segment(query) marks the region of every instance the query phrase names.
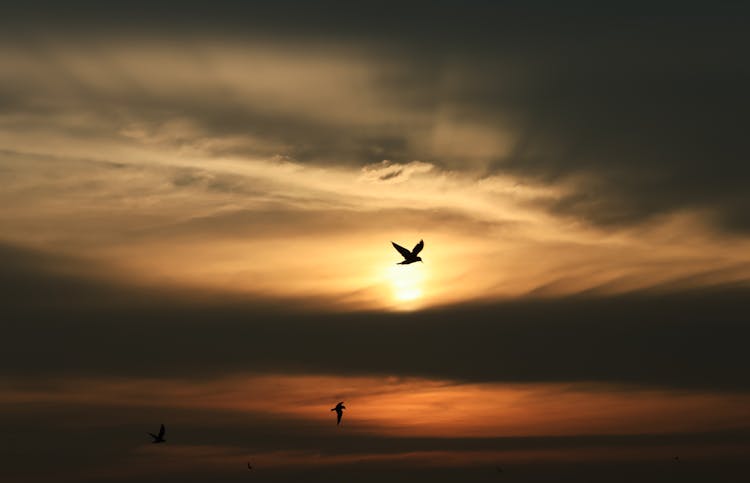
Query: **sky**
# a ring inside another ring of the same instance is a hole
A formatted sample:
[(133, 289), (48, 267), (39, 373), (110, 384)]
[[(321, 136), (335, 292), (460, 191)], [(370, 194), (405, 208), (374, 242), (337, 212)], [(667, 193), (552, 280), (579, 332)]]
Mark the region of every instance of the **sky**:
[[(750, 159), (746, 131), (750, 102), (749, 9), (738, 2), (697, 6), (536, 2), (131, 2), (107, 5), (74, 1), (11, 3), (0, 19), (0, 408), (0, 480), (10, 482), (463, 481), (742, 481), (750, 467), (750, 318)], [(409, 248), (424, 239), (423, 262), (404, 266), (391, 241)], [(152, 445), (147, 434), (166, 424), (166, 444)], [(341, 427), (330, 409), (341, 400), (346, 406)]]

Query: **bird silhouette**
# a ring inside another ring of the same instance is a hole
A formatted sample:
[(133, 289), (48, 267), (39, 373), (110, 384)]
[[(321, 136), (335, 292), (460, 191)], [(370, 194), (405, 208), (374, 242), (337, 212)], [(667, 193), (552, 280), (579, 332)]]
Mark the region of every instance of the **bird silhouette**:
[(247, 464), (248, 470), (252, 470), (253, 468), (251, 464), (250, 463), (249, 461)]
[(331, 409), (331, 411), (335, 411), (337, 415), (337, 425), (339, 425), (341, 421), (343, 413), (344, 408), (345, 409), (344, 403), (345, 402), (341, 401), (335, 407)]
[(165, 432), (165, 428), (164, 424), (161, 424), (160, 430), (158, 435), (154, 435), (153, 433), (148, 433), (153, 439), (152, 443), (154, 444), (166, 442), (164, 438)]
[(391, 243), (397, 251), (404, 257), (404, 260), (398, 263), (404, 265), (413, 263), (418, 261), (422, 262), (421, 257), (417, 256), (422, 249), (424, 248), (424, 244), (423, 240), (420, 240), (411, 251), (399, 245), (394, 242)]

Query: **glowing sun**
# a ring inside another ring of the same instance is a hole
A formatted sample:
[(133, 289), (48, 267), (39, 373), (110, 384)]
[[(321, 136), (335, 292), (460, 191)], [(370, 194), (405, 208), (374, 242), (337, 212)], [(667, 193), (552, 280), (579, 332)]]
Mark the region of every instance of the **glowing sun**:
[(389, 272), (388, 277), (390, 281), (392, 289), (393, 297), (397, 302), (409, 302), (419, 300), (423, 295), (423, 287), (425, 279), (425, 272), (424, 267), (417, 264), (409, 265), (396, 265), (389, 267)]

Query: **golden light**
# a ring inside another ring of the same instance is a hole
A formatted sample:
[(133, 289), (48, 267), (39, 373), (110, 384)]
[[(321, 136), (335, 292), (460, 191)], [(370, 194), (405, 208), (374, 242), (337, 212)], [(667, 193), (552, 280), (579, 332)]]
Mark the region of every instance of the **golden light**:
[(424, 291), (424, 285), (426, 277), (426, 268), (421, 264), (416, 263), (408, 265), (393, 265), (388, 268), (388, 278), (390, 281), (394, 300), (401, 303), (413, 302), (423, 297)]

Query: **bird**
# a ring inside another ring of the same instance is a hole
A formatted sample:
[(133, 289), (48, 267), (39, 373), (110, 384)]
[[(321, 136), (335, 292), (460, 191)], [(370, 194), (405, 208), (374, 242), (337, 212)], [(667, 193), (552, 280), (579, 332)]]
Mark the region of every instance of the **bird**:
[(149, 432), (148, 434), (154, 439), (152, 442), (154, 444), (166, 442), (164, 438), (165, 432), (165, 428), (164, 424), (161, 424), (160, 430), (158, 435), (154, 435), (154, 434)]
[(249, 461), (247, 464), (248, 470), (252, 470), (253, 468), (251, 464), (250, 463)]
[(420, 240), (411, 251), (399, 245), (394, 242), (391, 242), (393, 246), (404, 258), (404, 260), (398, 263), (404, 265), (413, 263), (418, 261), (423, 262), (421, 257), (417, 256), (422, 249), (424, 248), (424, 244), (423, 240)]
[(331, 411), (335, 411), (337, 415), (337, 425), (339, 425), (341, 421), (343, 413), (343, 409), (345, 409), (344, 403), (345, 402), (341, 401), (335, 407), (331, 409)]

